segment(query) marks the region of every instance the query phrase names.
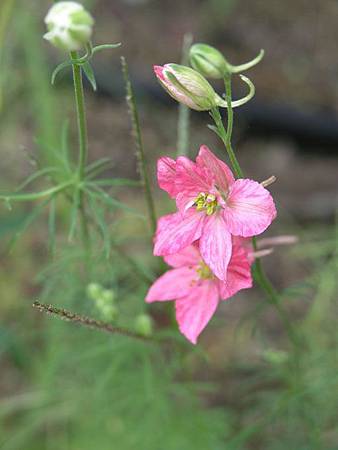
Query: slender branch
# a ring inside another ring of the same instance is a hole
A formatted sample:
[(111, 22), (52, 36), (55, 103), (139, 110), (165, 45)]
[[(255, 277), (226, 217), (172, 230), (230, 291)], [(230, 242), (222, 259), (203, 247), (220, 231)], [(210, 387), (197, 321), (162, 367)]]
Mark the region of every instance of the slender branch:
[(138, 339), (145, 341), (150, 341), (155, 339), (138, 333), (137, 333), (125, 328), (117, 327), (105, 322), (97, 320), (71, 312), (67, 310), (62, 308), (58, 308), (52, 305), (48, 305), (40, 303), (39, 301), (35, 301), (32, 306), (41, 312), (57, 317), (62, 320), (69, 321), (67, 322), (77, 323), (83, 326), (90, 328), (95, 329), (112, 334), (118, 334)]
[(142, 184), (148, 209), (148, 213), (151, 231), (154, 233), (156, 229), (156, 213), (149, 179), (147, 169), (147, 163), (143, 145), (139, 119), (135, 98), (129, 75), (128, 65), (124, 57), (121, 57), (121, 61), (126, 90), (126, 99), (131, 120), (132, 126), (132, 131), (135, 143), (138, 166), (138, 170), (140, 174)]
[[(76, 104), (77, 120), (78, 127), (79, 149), (79, 156), (78, 167), (80, 179), (83, 179), (87, 159), (88, 149), (87, 127), (85, 110), (84, 97), (83, 85), (82, 78), (82, 71), (81, 66), (73, 62), (72, 66), (73, 70), (73, 77), (75, 97)], [(70, 53), (72, 61), (76, 60), (78, 56), (77, 52), (72, 52)]]
[[(78, 53), (75, 51), (70, 53), (72, 62), (74, 89), (75, 95), (78, 131), (79, 146), (78, 165), (78, 174), (80, 182), (84, 180), (88, 153), (88, 145), (87, 128), (85, 108), (84, 94), (82, 78), (82, 71), (81, 66), (74, 62), (78, 59)], [(85, 202), (82, 190), (79, 195), (79, 207), (81, 218), (81, 222), (82, 238), (84, 247), (87, 252), (90, 252), (90, 237), (86, 214), (85, 207)]]
[[(177, 156), (188, 156), (189, 152), (190, 118), (190, 110), (187, 106), (182, 103), (179, 103), (179, 109), (177, 129)], [(181, 65), (188, 65), (189, 57), (189, 50), (191, 46), (193, 38), (192, 33), (186, 33), (183, 39), (182, 54)]]

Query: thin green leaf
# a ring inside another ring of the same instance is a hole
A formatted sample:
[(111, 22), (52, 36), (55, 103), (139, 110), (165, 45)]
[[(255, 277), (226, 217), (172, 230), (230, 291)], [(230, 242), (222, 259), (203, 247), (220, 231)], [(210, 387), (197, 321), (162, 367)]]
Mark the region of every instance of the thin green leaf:
[(218, 129), (216, 126), (209, 124), (206, 126), (212, 131), (218, 135), (221, 139), (223, 138)]
[(47, 175), (53, 172), (57, 172), (58, 170), (57, 168), (53, 168), (49, 167), (50, 168), (46, 168), (39, 170), (31, 175), (25, 180), (17, 187), (16, 192), (18, 192), (22, 190), (30, 184), (36, 180), (40, 177)]
[(80, 207), (80, 190), (78, 189), (74, 189), (73, 197), (72, 202), (72, 207), (70, 213), (70, 224), (68, 236), (68, 240), (71, 242), (73, 240), (75, 233), (77, 224), (79, 207)]
[(103, 241), (103, 249), (107, 260), (110, 256), (111, 250), (111, 239), (109, 229), (106, 225), (104, 214), (104, 210), (98, 206), (96, 201), (91, 197), (89, 195), (88, 200), (89, 206), (92, 212), (93, 217), (98, 226), (98, 228), (101, 233)]
[(48, 244), (49, 250), (52, 255), (54, 255), (55, 250), (56, 224), (56, 198), (53, 196), (51, 199), (50, 206), (48, 222)]
[(61, 184), (39, 192), (25, 193), (19, 194), (21, 193), (11, 194), (1, 194), (0, 196), (0, 200), (2, 200), (6, 202), (7, 203), (13, 201), (30, 201), (39, 199), (50, 195), (55, 194), (63, 190), (67, 187), (71, 185), (73, 182), (66, 182)]
[(90, 185), (91, 189), (87, 187), (86, 192), (87, 190), (88, 194), (99, 199), (114, 210), (117, 209), (121, 209), (132, 214), (141, 218), (144, 219), (144, 215), (134, 209), (129, 207), (125, 204), (115, 199), (108, 194), (103, 190), (97, 186), (94, 185), (96, 184), (91, 183)]
[(92, 163), (87, 166), (85, 172), (87, 176), (88, 179), (92, 178), (109, 168), (113, 167), (114, 163), (113, 162), (110, 158), (102, 158)]
[(68, 60), (70, 61), (65, 61), (59, 64), (54, 70), (52, 74), (51, 80), (51, 84), (54, 85), (57, 75), (64, 69), (68, 67), (72, 66), (72, 61)]
[(92, 182), (94, 184), (98, 186), (113, 186), (111, 187), (118, 186), (124, 186), (139, 187), (143, 184), (138, 180), (133, 180), (121, 178), (113, 178), (111, 179), (98, 179)]
[(97, 89), (97, 85), (94, 72), (89, 62), (87, 61), (81, 66), (86, 77), (90, 83), (94, 91), (98, 90)]
[(48, 204), (51, 199), (51, 197), (49, 197), (46, 199), (34, 208), (32, 212), (28, 215), (22, 223), (20, 229), (18, 230), (10, 241), (8, 247), (8, 251), (11, 251), (15, 245), (18, 240), (27, 229), (37, 218), (41, 213), (46, 205)]
[(114, 49), (119, 47), (123, 44), (120, 43), (116, 43), (118, 44), (106, 44), (95, 46), (92, 50), (92, 54), (94, 54), (100, 51), (108, 49)]

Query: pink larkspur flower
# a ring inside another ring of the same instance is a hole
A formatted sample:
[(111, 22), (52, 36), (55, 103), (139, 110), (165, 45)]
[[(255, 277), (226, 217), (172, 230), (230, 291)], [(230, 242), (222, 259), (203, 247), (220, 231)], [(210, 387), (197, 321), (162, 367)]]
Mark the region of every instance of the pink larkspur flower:
[(225, 300), (231, 297), (240, 290), (252, 287), (252, 280), (250, 268), (251, 263), (247, 257), (247, 251), (240, 245), (234, 245), (231, 259), (227, 269), (227, 278), (225, 282), (214, 276), (210, 269), (203, 261), (197, 245), (190, 245), (178, 253), (164, 257), (166, 263), (173, 268), (156, 280), (149, 290), (145, 302), (176, 300), (176, 317), (181, 333), (195, 345), (199, 335), (215, 313), (220, 300)]
[(159, 219), (155, 239), (154, 254), (160, 256), (173, 254), (178, 252), (198, 239), (201, 254), (205, 262), (219, 279), (225, 280), (227, 275), (227, 268), (231, 257), (232, 245), (232, 236), (250, 237), (260, 234), (266, 230), (276, 216), (276, 209), (271, 194), (258, 182), (248, 179), (235, 179), (229, 167), (215, 156), (206, 146), (202, 146), (195, 163), (185, 157), (180, 157), (175, 161), (169, 157), (161, 158), (158, 162), (158, 183), (171, 197), (176, 199), (178, 212), (167, 215)]

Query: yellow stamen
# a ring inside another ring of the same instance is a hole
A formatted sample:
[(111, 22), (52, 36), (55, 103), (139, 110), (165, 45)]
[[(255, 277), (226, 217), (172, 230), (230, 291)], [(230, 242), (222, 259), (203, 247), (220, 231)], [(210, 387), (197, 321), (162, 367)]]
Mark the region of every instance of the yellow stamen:
[(207, 194), (203, 192), (201, 192), (196, 198), (194, 203), (197, 211), (206, 211), (206, 215), (211, 215), (216, 211), (218, 204), (216, 197), (214, 194)]
[(200, 279), (205, 280), (214, 278), (214, 276), (212, 272), (208, 266), (202, 261), (197, 269), (197, 273), (198, 273)]

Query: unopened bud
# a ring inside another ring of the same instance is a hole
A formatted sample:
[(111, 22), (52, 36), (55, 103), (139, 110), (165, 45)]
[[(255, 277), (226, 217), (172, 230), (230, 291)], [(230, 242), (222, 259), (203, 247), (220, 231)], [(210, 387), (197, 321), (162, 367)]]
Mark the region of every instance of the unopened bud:
[(104, 302), (109, 303), (113, 303), (115, 296), (114, 290), (106, 289), (102, 291), (100, 297)]
[(144, 336), (151, 336), (153, 332), (153, 321), (151, 317), (149, 315), (145, 314), (141, 314), (135, 318), (135, 330), (139, 333)]
[(89, 298), (93, 300), (96, 300), (101, 297), (103, 290), (102, 286), (100, 284), (96, 283), (91, 283), (89, 284), (88, 285), (86, 291)]
[(49, 41), (55, 46), (66, 51), (74, 51), (79, 50), (88, 43), (91, 37), (94, 21), (91, 15), (84, 8), (81, 4), (71, 1), (62, 1), (53, 5), (50, 9), (45, 19), (48, 31), (44, 36), (45, 39)]
[(205, 44), (194, 44), (190, 50), (190, 60), (192, 67), (204, 76), (208, 78), (223, 79), (225, 75), (229, 72), (227, 63), (221, 52), (220, 52), (215, 48)]
[(218, 96), (207, 80), (197, 71), (188, 67), (176, 64), (167, 64), (163, 66), (154, 66), (154, 71), (159, 81), (166, 91), (177, 101), (184, 104), (190, 108), (199, 111), (207, 111), (219, 106), (224, 106), (225, 104), (224, 100)]

